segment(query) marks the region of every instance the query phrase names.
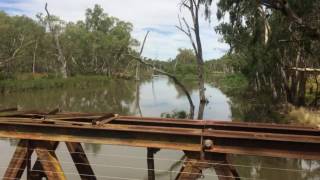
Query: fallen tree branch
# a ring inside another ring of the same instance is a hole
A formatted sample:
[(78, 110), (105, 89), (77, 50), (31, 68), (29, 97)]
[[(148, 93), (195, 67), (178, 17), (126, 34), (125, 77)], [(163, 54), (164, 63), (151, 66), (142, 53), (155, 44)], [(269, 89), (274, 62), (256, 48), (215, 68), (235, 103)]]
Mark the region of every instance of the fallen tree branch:
[(155, 67), (155, 66), (144, 61), (143, 60), (142, 58), (134, 56), (135, 55), (127, 54), (127, 56), (128, 56), (144, 65), (149, 67), (153, 68), (153, 70), (159, 73), (167, 76), (173, 80), (176, 85), (178, 85), (185, 94), (187, 97), (190, 107), (189, 115), (189, 119), (193, 119), (194, 115), (194, 109), (195, 107), (192, 100), (190, 95), (188, 91), (184, 85), (173, 75), (169, 73)]

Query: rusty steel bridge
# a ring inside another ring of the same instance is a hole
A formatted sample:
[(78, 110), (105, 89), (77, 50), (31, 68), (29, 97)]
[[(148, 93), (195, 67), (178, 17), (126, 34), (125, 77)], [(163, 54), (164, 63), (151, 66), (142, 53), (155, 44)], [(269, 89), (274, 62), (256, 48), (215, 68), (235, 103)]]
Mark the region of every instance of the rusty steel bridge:
[[(0, 138), (7, 138), (20, 139), (3, 179), (21, 179), (23, 173), (26, 169), (27, 179), (40, 179), (45, 178), (51, 180), (67, 179), (55, 152), (60, 142), (65, 142), (81, 180), (93, 180), (97, 179), (85, 153), (81, 143), (90, 143), (142, 147), (148, 148), (147, 160), (148, 164), (148, 179), (154, 179), (154, 154), (161, 149), (169, 149), (183, 151), (186, 156), (184, 163), (177, 176), (176, 180), (192, 180), (200, 177), (203, 170), (209, 168), (214, 168), (220, 180), (241, 179), (236, 170), (229, 162), (228, 155), (232, 154), (302, 159), (313, 160), (320, 160), (320, 127), (312, 127), (270, 124), (198, 120), (172, 119), (142, 117), (122, 116), (109, 113), (85, 113), (61, 112), (57, 109), (50, 112), (26, 111), (19, 111), (15, 108), (0, 110)], [(35, 163), (31, 164), (31, 157), (34, 152), (37, 158)]]

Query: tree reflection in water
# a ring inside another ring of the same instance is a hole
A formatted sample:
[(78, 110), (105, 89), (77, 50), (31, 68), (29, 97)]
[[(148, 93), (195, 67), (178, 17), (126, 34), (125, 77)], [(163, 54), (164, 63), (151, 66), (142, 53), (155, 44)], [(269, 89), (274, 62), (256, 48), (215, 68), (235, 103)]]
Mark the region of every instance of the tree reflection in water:
[[(318, 161), (305, 160), (293, 159), (275, 158), (265, 157), (243, 156), (233, 156), (233, 162), (236, 166), (239, 173), (242, 177), (250, 177), (258, 179), (268, 179), (291, 180), (311, 180), (320, 179), (320, 162)], [(245, 165), (243, 167), (240, 165)]]

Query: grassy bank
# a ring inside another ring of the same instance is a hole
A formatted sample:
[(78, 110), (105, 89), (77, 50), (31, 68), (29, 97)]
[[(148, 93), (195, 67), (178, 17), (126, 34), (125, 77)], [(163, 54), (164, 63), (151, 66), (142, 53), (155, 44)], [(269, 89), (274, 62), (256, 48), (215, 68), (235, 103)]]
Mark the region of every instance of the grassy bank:
[(313, 110), (301, 107), (300, 108), (292, 107), (291, 107), (288, 112), (288, 120), (289, 118), (292, 122), (302, 124), (315, 125), (319, 127), (320, 127), (320, 112), (316, 110)]
[(215, 74), (207, 75), (207, 78), (210, 83), (222, 90), (225, 94), (230, 95), (238, 95), (242, 94), (246, 92), (248, 88), (248, 81), (244, 75), (240, 74), (222, 74), (217, 73)]
[(76, 76), (74, 77), (70, 77), (66, 79), (59, 78), (41, 77), (34, 78), (20, 79), (12, 79), (4, 80), (0, 81), (0, 92), (3, 93), (8, 93), (25, 91), (38, 90), (44, 89), (63, 88), (70, 88), (83, 89), (89, 86), (94, 85), (107, 85), (111, 79), (105, 76)]

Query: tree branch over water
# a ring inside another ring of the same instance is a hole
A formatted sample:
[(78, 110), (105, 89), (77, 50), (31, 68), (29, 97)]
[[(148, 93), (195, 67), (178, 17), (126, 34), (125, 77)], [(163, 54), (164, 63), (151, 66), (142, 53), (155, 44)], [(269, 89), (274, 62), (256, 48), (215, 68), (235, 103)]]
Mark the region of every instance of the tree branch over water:
[[(146, 41), (150, 31), (147, 31), (146, 35), (145, 36), (140, 50), (139, 55), (140, 57), (142, 55)], [(136, 79), (137, 81), (140, 80), (140, 64), (138, 61), (136, 68)]]
[(190, 106), (189, 117), (191, 119), (193, 119), (194, 115), (194, 109), (195, 107), (192, 100), (190, 95), (187, 89), (186, 88), (174, 75), (157, 68), (153, 65), (146, 62), (141, 58), (130, 54), (127, 54), (127, 56), (128, 56), (144, 65), (149, 67), (153, 68), (153, 70), (159, 73), (167, 76), (173, 80), (175, 84), (177, 84), (185, 94), (186, 95)]

